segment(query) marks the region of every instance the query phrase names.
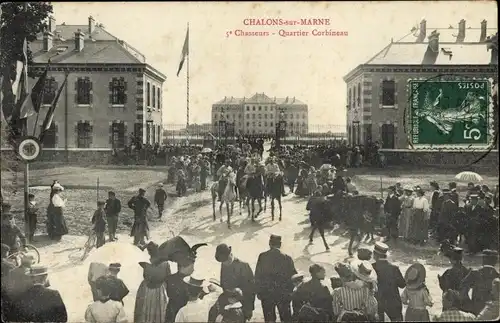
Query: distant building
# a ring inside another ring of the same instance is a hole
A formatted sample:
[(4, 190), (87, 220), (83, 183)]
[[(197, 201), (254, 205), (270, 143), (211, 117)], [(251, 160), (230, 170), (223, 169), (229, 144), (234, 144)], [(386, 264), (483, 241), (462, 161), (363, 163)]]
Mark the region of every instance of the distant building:
[(214, 128), (214, 134), (218, 134), (218, 121), (223, 120), (230, 123), (234, 123), (235, 134), (275, 134), (276, 124), (279, 120), (281, 111), (283, 113), (283, 117), (287, 124), (287, 133), (291, 135), (308, 133), (308, 106), (294, 97), (278, 98), (274, 97), (272, 98), (263, 93), (257, 93), (249, 98), (244, 98), (226, 97), (212, 105), (212, 124)]
[(480, 24), (480, 28), (467, 28), (465, 19), (460, 21), (457, 28), (451, 26), (447, 28), (428, 28), (424, 19), (419, 27), (415, 27), (411, 32), (399, 40), (390, 43), (367, 62), (355, 68), (344, 77), (347, 87), (347, 126), (348, 140), (351, 145), (363, 144), (369, 141), (379, 141), (384, 149), (407, 149), (408, 144), (403, 124), (403, 115), (408, 103), (407, 82), (409, 78), (429, 78), (442, 74), (451, 74), (472, 77), (490, 77), (496, 79), (498, 75), (498, 43), (497, 36), (492, 37), (497, 46), (491, 46), (491, 40), (487, 37), (498, 33), (496, 29), (488, 29), (485, 19)]
[[(133, 135), (145, 144), (160, 143), (162, 138), (162, 116), (166, 107), (162, 99), (163, 84), (166, 79), (165, 75), (146, 63), (145, 56), (124, 41), (117, 38), (105, 30), (102, 24), (97, 24), (93, 18), (89, 16), (87, 25), (67, 25), (63, 23), (57, 26), (54, 18), (50, 18), (47, 31), (38, 35), (36, 40), (29, 44), (33, 56), (34, 64), (30, 67), (41, 74), (50, 58), (51, 63), (43, 99), (44, 105), (41, 110), (37, 127), (40, 127), (56, 91), (64, 80), (66, 69), (69, 73), (68, 82), (59, 100), (51, 130), (45, 138), (44, 150), (52, 148), (58, 150), (70, 149), (83, 150), (121, 148), (128, 144), (129, 137)], [(34, 118), (29, 119), (29, 129), (33, 129)], [(29, 79), (33, 83), (37, 80)]]

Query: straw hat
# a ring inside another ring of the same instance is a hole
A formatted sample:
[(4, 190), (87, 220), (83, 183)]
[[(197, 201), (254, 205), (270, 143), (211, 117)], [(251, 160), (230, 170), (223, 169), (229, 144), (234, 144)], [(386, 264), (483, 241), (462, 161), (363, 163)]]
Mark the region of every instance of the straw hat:
[(419, 263), (415, 263), (408, 268), (405, 274), (405, 277), (406, 285), (409, 289), (416, 288), (417, 288), (422, 285), (425, 281), (426, 275), (426, 271), (425, 267), (421, 264)]
[(64, 187), (60, 184), (59, 183), (55, 183), (52, 187), (53, 190), (57, 190), (64, 191)]
[(374, 270), (371, 264), (367, 261), (364, 261), (356, 260), (351, 262), (351, 269), (355, 276), (359, 279), (366, 282), (371, 282), (369, 283), (376, 281), (377, 278)]

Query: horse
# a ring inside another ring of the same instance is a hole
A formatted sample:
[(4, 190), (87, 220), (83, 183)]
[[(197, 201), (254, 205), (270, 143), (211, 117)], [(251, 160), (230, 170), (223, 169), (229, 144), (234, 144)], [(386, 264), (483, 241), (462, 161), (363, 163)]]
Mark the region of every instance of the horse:
[(267, 203), (267, 197), (269, 196), (271, 200), (271, 214), (273, 222), (274, 220), (274, 216), (275, 206), (274, 201), (277, 200), (279, 207), (279, 221), (283, 220), (282, 219), (282, 206), (281, 202), (282, 190), (282, 179), (281, 175), (270, 175), (266, 177), (265, 202), (265, 210)]
[[(254, 175), (248, 177), (246, 184), (246, 188), (251, 204), (251, 217), (252, 221), (255, 221), (255, 218), (258, 217), (263, 210), (262, 205), (262, 200), (264, 197), (264, 191), (265, 191), (263, 183), (263, 179), (262, 175)], [(259, 205), (259, 211), (255, 215), (255, 200), (257, 200)]]
[[(231, 227), (230, 219), (233, 213), (234, 207), (234, 202), (236, 199), (236, 195), (234, 191), (235, 182), (234, 175), (228, 179), (226, 183), (227, 183), (220, 200), (219, 210), (220, 216), (221, 214), (220, 220), (221, 224), (223, 221), (222, 208), (223, 204), (226, 204), (227, 214), (227, 220), (228, 228), (232, 228)], [(221, 180), (213, 183), (210, 189), (212, 198), (213, 216), (213, 220), (216, 221), (215, 207), (216, 201), (219, 194), (219, 188), (221, 184)]]
[(239, 181), (237, 184), (238, 184), (239, 205), (239, 211), (241, 216), (242, 212), (242, 205), (245, 205), (247, 208), (248, 215), (250, 215), (250, 204), (249, 206), (250, 199), (248, 191), (246, 185), (247, 185), (247, 181), (249, 177), (248, 175), (244, 175)]

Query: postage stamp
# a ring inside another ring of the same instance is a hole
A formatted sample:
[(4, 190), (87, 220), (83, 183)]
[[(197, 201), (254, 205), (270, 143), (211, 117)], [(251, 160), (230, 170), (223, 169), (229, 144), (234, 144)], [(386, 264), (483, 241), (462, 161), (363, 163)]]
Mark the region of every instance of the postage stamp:
[(412, 79), (408, 81), (409, 101), (407, 113), (409, 142), (414, 149), (448, 149), (453, 148), (477, 150), (489, 148), (495, 140), (492, 97), (493, 81), (489, 79), (466, 78), (453, 80), (435, 79)]

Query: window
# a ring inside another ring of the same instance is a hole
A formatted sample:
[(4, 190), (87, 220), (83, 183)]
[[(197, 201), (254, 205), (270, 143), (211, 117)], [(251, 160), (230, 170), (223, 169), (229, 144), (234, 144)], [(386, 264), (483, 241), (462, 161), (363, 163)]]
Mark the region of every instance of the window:
[(110, 103), (114, 105), (122, 105), (126, 104), (127, 97), (126, 94), (126, 83), (123, 77), (119, 77), (121, 78), (113, 78), (111, 82), (109, 83), (110, 93)]
[(90, 105), (92, 102), (92, 82), (91, 82), (89, 77), (85, 77), (81, 78), (78, 78), (76, 83), (75, 84), (76, 98), (76, 103), (82, 105)]
[(293, 125), (293, 122), (290, 122), (290, 126), (293, 127), (294, 123)]
[(357, 94), (358, 92), (357, 100), (357, 104), (359, 107), (361, 100), (361, 83), (358, 83), (358, 89)]
[(256, 122), (254, 120), (252, 123), (253, 128), (254, 127), (256, 126)]
[(125, 144), (125, 124), (122, 122), (113, 122), (111, 126), (110, 132), (111, 132), (111, 143), (113, 148), (124, 148)]
[(261, 122), (258, 122), (258, 127), (261, 127), (262, 126)]
[(242, 119), (242, 115), (240, 113), (238, 116), (239, 119)]
[(246, 126), (249, 127), (250, 126), (250, 122), (246, 122)]
[(382, 148), (387, 149), (394, 149), (395, 143), (395, 129), (393, 124), (383, 124), (381, 128), (381, 130)]
[(148, 81), (146, 88), (146, 100), (147, 106), (150, 106), (150, 94), (151, 96), (150, 89), (150, 84)]
[(146, 144), (151, 144), (151, 123), (147, 122), (146, 125)]
[(396, 89), (394, 80), (384, 80), (382, 83), (382, 106), (394, 106), (395, 104), (395, 91)]
[(158, 87), (157, 90), (157, 107), (159, 111), (161, 108), (161, 94), (160, 87)]
[(267, 119), (267, 116), (269, 115), (265, 114), (264, 115), (264, 119)]
[(84, 122), (80, 121), (77, 125), (77, 147), (80, 148), (90, 148), (92, 144), (92, 126), (88, 121), (84, 121)]
[(265, 111), (268, 111), (268, 107), (266, 105), (265, 107)]
[(50, 77), (46, 79), (45, 80), (42, 105), (43, 104), (51, 105), (55, 97), (55, 94), (58, 88), (58, 84), (57, 83), (53, 77)]
[(217, 119), (218, 116), (216, 112), (214, 115), (214, 119)]
[(45, 134), (43, 138), (43, 147), (48, 148), (56, 148), (57, 142), (57, 138), (58, 126), (53, 122), (52, 122), (49, 128), (45, 133)]
[(152, 142), (153, 144), (156, 143), (156, 127), (153, 123), (151, 126), (152, 138)]
[(270, 111), (273, 111), (274, 108), (272, 107), (270, 107)]
[(248, 105), (246, 108), (247, 111), (250, 111), (250, 107)]
[(294, 117), (293, 113), (292, 115), (291, 113), (290, 118), (293, 119)]
[(356, 107), (356, 104), (357, 90), (356, 86), (354, 86), (353, 91), (352, 101), (351, 102), (354, 109)]
[(255, 119), (255, 114), (252, 114), (252, 119)]
[(143, 132), (143, 124), (141, 123), (135, 123), (134, 126), (134, 138), (142, 144)]
[(351, 108), (352, 96), (351, 98), (352, 93), (350, 88), (348, 91), (348, 100), (347, 105), (349, 110)]
[(252, 111), (256, 111), (254, 110), (256, 109), (254, 105), (252, 108)]
[(261, 105), (260, 107), (259, 105), (258, 110), (261, 111), (262, 109)]
[(304, 113), (302, 117), (304, 119), (306, 119), (306, 115)]
[(270, 122), (270, 126), (273, 127), (273, 122)]
[(262, 119), (262, 114), (259, 113), (258, 116), (259, 119)]
[(265, 128), (266, 127), (267, 127), (268, 124), (266, 120), (264, 123)]
[(156, 108), (156, 88), (154, 84), (152, 87), (152, 107), (155, 108)]

